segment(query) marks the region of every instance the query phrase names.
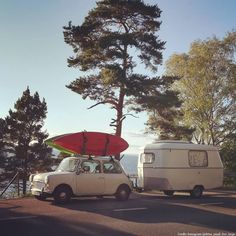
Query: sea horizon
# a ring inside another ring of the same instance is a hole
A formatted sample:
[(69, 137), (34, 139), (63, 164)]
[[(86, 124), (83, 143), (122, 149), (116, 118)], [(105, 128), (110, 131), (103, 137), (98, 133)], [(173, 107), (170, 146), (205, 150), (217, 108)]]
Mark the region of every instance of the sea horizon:
[(130, 175), (135, 174), (137, 174), (137, 166), (138, 158), (138, 154), (124, 154), (124, 155), (120, 162), (124, 169), (126, 173)]

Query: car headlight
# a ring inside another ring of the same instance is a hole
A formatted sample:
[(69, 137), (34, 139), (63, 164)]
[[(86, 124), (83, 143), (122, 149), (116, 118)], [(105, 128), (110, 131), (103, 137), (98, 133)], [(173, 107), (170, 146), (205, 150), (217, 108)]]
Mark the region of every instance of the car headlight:
[(33, 177), (34, 179), (35, 174), (31, 174), (29, 178), (29, 181), (32, 182), (33, 182)]
[(50, 177), (46, 176), (44, 181), (47, 186), (49, 183), (49, 178)]

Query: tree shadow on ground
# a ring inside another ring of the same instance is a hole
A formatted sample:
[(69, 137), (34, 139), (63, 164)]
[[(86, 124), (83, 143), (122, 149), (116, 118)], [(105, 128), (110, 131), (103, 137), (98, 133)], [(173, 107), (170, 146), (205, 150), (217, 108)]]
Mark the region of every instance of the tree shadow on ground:
[(17, 209), (21, 206), (15, 206), (10, 204), (6, 204), (2, 201), (0, 201), (0, 235), (5, 236), (45, 236), (56, 236), (77, 236), (81, 235), (88, 236), (94, 235), (98, 236), (103, 235), (126, 236), (130, 236), (134, 235), (125, 232), (121, 230), (114, 229), (110, 227), (93, 222), (73, 221), (69, 220), (67, 221), (59, 217), (33, 214), (23, 213), (15, 211)]
[[(135, 197), (125, 202), (119, 202), (112, 198), (97, 199), (93, 198), (82, 198), (74, 199), (68, 204), (58, 206), (76, 211), (79, 211), (93, 213), (126, 221), (141, 223), (175, 223), (199, 226), (210, 228), (218, 230), (236, 232), (236, 215), (231, 214), (231, 215), (222, 212), (217, 212), (217, 209), (213, 210), (209, 207), (215, 204), (217, 207), (221, 207), (233, 209), (236, 209), (236, 199), (231, 197), (222, 195), (218, 196), (212, 195), (206, 195), (200, 199), (192, 199), (187, 196), (177, 195), (172, 197), (143, 195), (140, 197)], [(203, 204), (207, 203), (209, 206)]]

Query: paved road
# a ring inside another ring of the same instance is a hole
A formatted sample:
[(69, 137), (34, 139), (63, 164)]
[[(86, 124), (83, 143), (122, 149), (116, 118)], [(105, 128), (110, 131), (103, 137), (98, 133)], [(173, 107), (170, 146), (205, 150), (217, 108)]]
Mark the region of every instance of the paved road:
[(163, 236), (167, 235), (186, 236), (236, 236), (236, 192), (222, 191), (205, 193), (203, 199), (192, 199), (183, 194), (179, 194), (172, 197), (167, 197), (159, 193), (143, 193), (141, 194), (133, 193), (130, 200), (126, 202), (119, 202), (112, 198), (97, 199), (95, 198), (81, 198), (73, 199), (69, 204), (61, 206), (57, 206), (53, 204), (52, 199), (42, 202), (32, 198), (5, 200), (0, 200), (0, 236), (20, 235), (29, 236), (39, 236), (50, 235), (54, 236), (105, 235), (109, 236), (118, 235), (158, 235)]

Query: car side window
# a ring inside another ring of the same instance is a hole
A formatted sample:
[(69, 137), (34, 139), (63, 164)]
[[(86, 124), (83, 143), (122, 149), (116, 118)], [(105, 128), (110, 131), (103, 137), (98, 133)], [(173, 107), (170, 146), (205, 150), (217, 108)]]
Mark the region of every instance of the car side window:
[(89, 173), (91, 174), (94, 173), (101, 173), (101, 166), (99, 161), (92, 161), (94, 160), (90, 161), (89, 160), (87, 161), (83, 161), (81, 165), (82, 174), (83, 173), (87, 173), (85, 174)]
[(113, 173), (118, 174), (122, 173), (122, 170), (118, 163), (114, 162), (104, 162), (103, 165), (103, 171), (105, 174), (108, 173)]

